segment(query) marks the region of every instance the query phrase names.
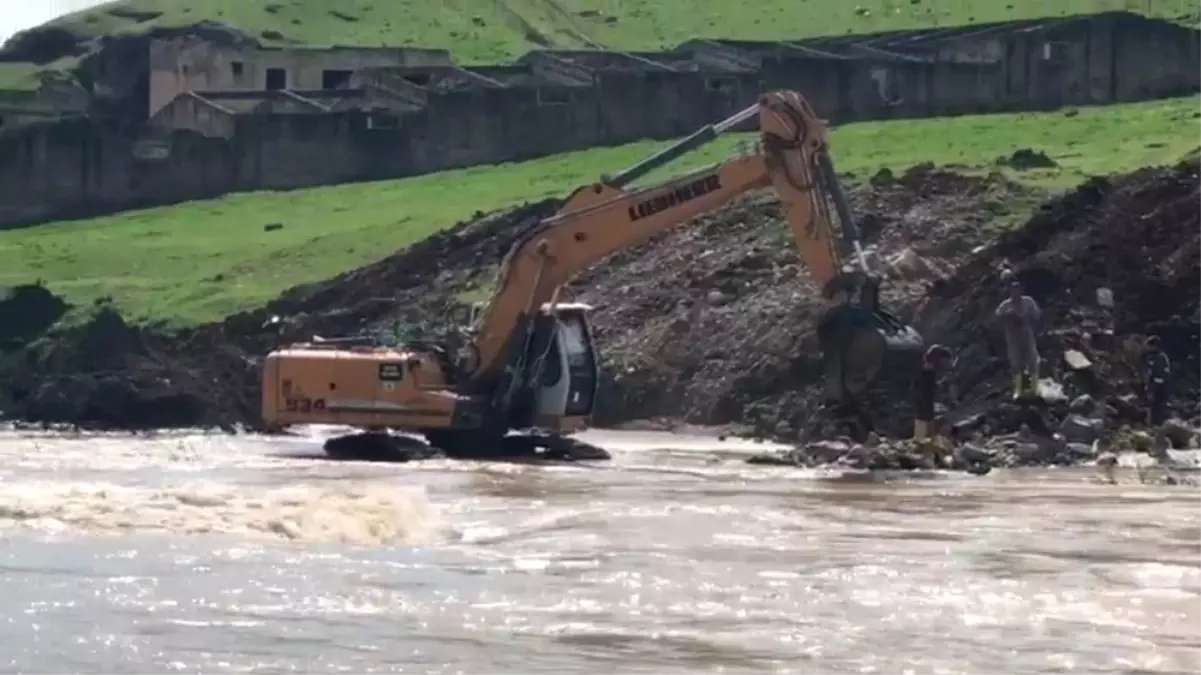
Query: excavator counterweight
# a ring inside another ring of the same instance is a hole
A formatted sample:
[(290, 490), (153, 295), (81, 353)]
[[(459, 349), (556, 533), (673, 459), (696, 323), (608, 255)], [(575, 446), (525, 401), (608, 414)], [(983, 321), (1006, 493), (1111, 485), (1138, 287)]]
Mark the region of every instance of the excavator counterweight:
[[(562, 456), (598, 458), (608, 455), (568, 437), (588, 424), (593, 412), (600, 366), (586, 307), (556, 302), (561, 287), (576, 274), (616, 252), (644, 243), (656, 234), (759, 188), (772, 188), (778, 195), (804, 268), (827, 308), (817, 331), (822, 350), (825, 399), (837, 409), (852, 408), (894, 362), (910, 368), (924, 346), (917, 332), (878, 307), (880, 279), (869, 270), (851, 209), (841, 189), (828, 150), (826, 126), (797, 92), (779, 91), (764, 94), (757, 103), (723, 121), (707, 126), (622, 172), (575, 190), (555, 215), (536, 224), (515, 243), (503, 261), (495, 294), (471, 326), (469, 339), (453, 347), (420, 343), (396, 347), (299, 344), (277, 349), (267, 356), (263, 379), (262, 413), (269, 424), (349, 424), (367, 431), (335, 441), (338, 454), (380, 455), (380, 447), (395, 443), (389, 429), (421, 435), (448, 455), (461, 457), (506, 455), (535, 446)], [(630, 189), (639, 178), (755, 118), (761, 132), (757, 150), (655, 186)]]

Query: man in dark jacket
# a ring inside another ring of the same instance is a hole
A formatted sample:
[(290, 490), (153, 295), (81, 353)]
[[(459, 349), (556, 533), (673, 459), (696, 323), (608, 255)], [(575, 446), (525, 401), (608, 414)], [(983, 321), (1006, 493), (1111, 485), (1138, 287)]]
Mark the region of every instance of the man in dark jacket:
[(913, 438), (932, 452), (937, 447), (936, 431), (933, 427), (936, 416), (936, 407), (939, 385), (939, 377), (953, 366), (954, 359), (951, 351), (944, 346), (935, 343), (925, 353), (921, 370), (918, 375), (914, 390), (915, 417), (913, 431)]
[(1150, 426), (1159, 426), (1166, 420), (1168, 411), (1168, 381), (1171, 371), (1171, 366), (1169, 358), (1162, 350), (1159, 336), (1150, 336), (1145, 343), (1145, 351), (1143, 356), (1144, 388), (1146, 405), (1148, 410), (1147, 421)]

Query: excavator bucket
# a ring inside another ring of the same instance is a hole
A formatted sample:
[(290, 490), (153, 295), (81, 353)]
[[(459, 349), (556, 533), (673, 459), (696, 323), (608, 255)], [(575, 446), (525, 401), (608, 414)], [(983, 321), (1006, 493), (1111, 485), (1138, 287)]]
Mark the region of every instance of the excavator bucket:
[(829, 311), (818, 326), (818, 334), (823, 356), (824, 391), (828, 403), (844, 404), (863, 395), (876, 385), (888, 382), (904, 384), (911, 382), (921, 363), (925, 345), (921, 336), (915, 329), (889, 314), (878, 309), (852, 305), (845, 305)]
[(848, 201), (839, 184), (830, 155), (824, 150), (817, 153), (817, 179), (824, 187), (823, 193), (829, 197), (839, 218), (843, 254), (852, 265), (862, 270), (851, 275), (862, 280), (854, 284), (859, 290), (859, 301), (837, 306), (827, 312), (817, 329), (823, 355), (824, 387), (827, 403), (845, 405), (859, 399), (876, 385), (899, 384), (902, 390), (912, 382), (920, 366), (925, 346), (921, 335), (913, 328), (879, 308), (879, 278), (870, 274), (865, 260), (857, 226)]

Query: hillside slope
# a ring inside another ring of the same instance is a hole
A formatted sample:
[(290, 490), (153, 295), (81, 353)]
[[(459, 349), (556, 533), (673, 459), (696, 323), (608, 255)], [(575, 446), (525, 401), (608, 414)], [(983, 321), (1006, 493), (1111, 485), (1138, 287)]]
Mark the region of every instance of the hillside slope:
[[(166, 321), (176, 326), (218, 320), (228, 314), (260, 306), (290, 286), (318, 281), (370, 262), (474, 215), (563, 194), (597, 179), (601, 173), (621, 170), (665, 145), (651, 142), (571, 153), (521, 163), (478, 167), (398, 180), (278, 192), (248, 193), (95, 219), (50, 224), (0, 232), (0, 284), (17, 285), (40, 279), (55, 293), (84, 308), (101, 298), (111, 298), (124, 315), (139, 322)], [(831, 144), (838, 168), (860, 182), (884, 167), (897, 172), (926, 161), (984, 175), (997, 170), (1025, 183), (1052, 188), (1070, 187), (1091, 176), (1172, 162), (1196, 146), (1198, 96), (1174, 100), (1057, 112), (969, 116), (945, 119), (857, 123), (834, 129)], [(746, 135), (724, 137), (646, 180), (659, 181), (679, 171), (723, 159)], [(997, 202), (986, 205), (993, 227), (1023, 215), (1027, 203)], [(1021, 147), (1045, 153), (1054, 164), (1044, 168), (1013, 168), (1009, 158)]]
[[(83, 53), (84, 43), (99, 36), (190, 24), (206, 20), (217, 21), (274, 43), (413, 46), (448, 48), (463, 64), (511, 59), (533, 48), (594, 46), (628, 50), (668, 48), (692, 38), (784, 39), (1070, 15), (1115, 10), (1139, 11), (1153, 16), (1180, 19), (1197, 13), (1195, 5), (1187, 0), (1154, 0), (1133, 4), (1120, 0), (1009, 0), (1005, 2), (934, 0), (868, 0), (852, 3), (835, 0), (774, 1), (756, 4), (751, 11), (727, 0), (455, 0), (344, 0), (335, 4), (322, 0), (200, 0), (192, 4), (171, 0), (122, 0), (68, 15), (13, 37), (0, 52), (0, 61), (36, 61), (42, 64)], [(0, 87), (30, 81), (28, 68), (0, 63)]]

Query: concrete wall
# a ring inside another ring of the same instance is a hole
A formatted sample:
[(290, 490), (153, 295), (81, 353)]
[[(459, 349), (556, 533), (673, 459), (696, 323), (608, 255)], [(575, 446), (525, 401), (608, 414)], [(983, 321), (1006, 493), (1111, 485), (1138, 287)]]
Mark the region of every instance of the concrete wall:
[[(261, 60), (243, 69), (245, 87), (158, 96), (156, 113), (146, 124), (75, 120), (0, 129), (0, 225), (14, 226), (255, 189), (281, 189), (413, 175), (452, 168), (527, 159), (555, 153), (646, 138), (675, 138), (745, 107), (764, 89), (789, 88), (804, 92), (819, 113), (834, 122), (1052, 108), (1056, 106), (1150, 99), (1201, 91), (1198, 31), (1122, 13), (1070, 21), (1028, 22), (1019, 30), (998, 26), (894, 34), (788, 43), (741, 43), (697, 40), (660, 54), (535, 52), (510, 65), (458, 68), (434, 52), (330, 52), (326, 61), (296, 67), (295, 73), (312, 73), (335, 64), (367, 64), (339, 91), (262, 91), (256, 73), (277, 61)], [(223, 74), (243, 45), (211, 49), (186, 41), (173, 43), (183, 61), (203, 68), (170, 70), (151, 72), (169, 87), (231, 83)]]

